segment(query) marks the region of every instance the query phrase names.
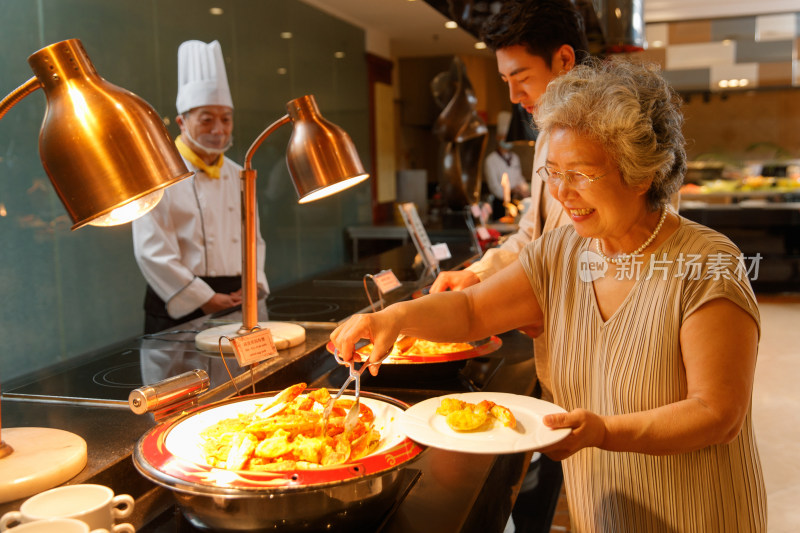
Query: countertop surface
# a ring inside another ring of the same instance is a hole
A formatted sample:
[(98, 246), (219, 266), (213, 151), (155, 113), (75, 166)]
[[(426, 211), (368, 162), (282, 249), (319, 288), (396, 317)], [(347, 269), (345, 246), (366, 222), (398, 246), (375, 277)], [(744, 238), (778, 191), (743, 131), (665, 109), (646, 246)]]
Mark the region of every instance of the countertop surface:
[[(175, 507), (170, 492), (149, 482), (136, 471), (130, 455), (140, 437), (156, 424), (152, 414), (135, 415), (124, 400), (77, 398), (46, 391), (40, 395), (20, 394), (9, 399), (5, 391), (21, 390), (42, 378), (56, 376), (100, 359), (132, 351), (140, 355), (139, 365), (129, 364), (131, 375), (122, 380), (132, 383), (179, 374), (203, 361), (219, 376), (221, 359), (213, 354), (200, 354), (194, 347), (192, 332), (238, 317), (234, 314), (222, 317), (204, 317), (188, 324), (177, 333), (132, 339), (83, 358), (80, 362), (57, 367), (16, 382), (3, 390), (2, 422), (4, 427), (51, 427), (73, 432), (87, 440), (88, 465), (67, 484), (98, 483), (109, 486), (117, 493), (131, 494), (136, 500), (136, 509), (130, 520), (140, 531), (148, 531), (153, 519)], [(422, 472), (379, 530), (384, 531), (501, 531), (515, 498), (515, 487), (528, 466), (524, 454), (502, 455), (479, 455), (451, 452), (429, 448), (412, 466)], [(362, 389), (391, 396), (412, 404), (426, 398), (455, 391), (482, 390), (531, 395), (534, 379), (532, 341), (521, 333), (514, 331), (502, 334), (503, 346), (495, 353), (476, 359), (446, 375), (427, 377), (423, 371), (379, 375), (377, 379), (365, 375)], [(306, 342), (256, 366), (252, 373), (241, 370), (233, 381), (223, 373), (208, 391), (199, 397), (200, 404), (212, 403), (241, 392), (278, 390), (302, 380), (312, 386), (340, 387), (345, 375), (324, 347), (336, 322), (306, 321)], [(330, 298), (366, 299), (363, 283), (353, 272), (374, 272), (390, 268), (405, 269), (414, 254), (405, 247), (382, 257), (368, 258), (363, 262), (277, 292), (275, 298), (312, 297), (323, 291)], [(385, 297), (386, 302), (406, 298), (429, 282), (432, 278), (399, 276), (403, 287)], [(472, 259), (467, 244), (461, 254), (455, 255), (451, 265), (457, 267)], [(0, 505), (0, 514), (18, 508), (23, 499)], [(360, 281), (359, 285), (324, 283)]]

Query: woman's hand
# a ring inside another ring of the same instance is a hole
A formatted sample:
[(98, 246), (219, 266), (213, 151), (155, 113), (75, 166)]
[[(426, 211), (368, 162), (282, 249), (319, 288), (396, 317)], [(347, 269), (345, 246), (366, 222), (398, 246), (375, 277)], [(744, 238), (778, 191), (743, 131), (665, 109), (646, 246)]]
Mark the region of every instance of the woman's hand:
[(605, 439), (606, 427), (603, 418), (585, 409), (576, 409), (566, 413), (551, 414), (543, 417), (544, 424), (551, 429), (569, 428), (573, 431), (564, 439), (552, 445), (539, 450), (552, 459), (559, 461), (569, 457), (581, 449), (588, 447), (600, 447)]
[(480, 282), (478, 276), (471, 271), (467, 270), (461, 270), (459, 271), (445, 271), (440, 273), (435, 280), (430, 288), (430, 293), (435, 293), (450, 290), (462, 290), (470, 286), (475, 285)]
[[(354, 346), (362, 339), (369, 339), (373, 344), (373, 350), (369, 358), (369, 362), (380, 362), (390, 352), (399, 333), (399, 327), (391, 313), (386, 310), (377, 313), (367, 314), (357, 314), (351, 317), (332, 332), (331, 339), (338, 352), (339, 357), (346, 361), (350, 361), (354, 356)], [(371, 375), (377, 375), (379, 366), (378, 365), (369, 367)]]

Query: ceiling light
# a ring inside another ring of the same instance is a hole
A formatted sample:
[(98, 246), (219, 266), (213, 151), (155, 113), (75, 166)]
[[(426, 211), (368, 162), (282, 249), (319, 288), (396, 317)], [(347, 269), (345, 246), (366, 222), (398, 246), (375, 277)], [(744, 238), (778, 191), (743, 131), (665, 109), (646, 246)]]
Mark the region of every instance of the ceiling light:
[(210, 7), (209, 13), (212, 15), (222, 15), (224, 12), (222, 8), (216, 7), (212, 7), (211, 9)]
[(280, 75), (284, 75), (289, 71), (284, 67), (279, 67), (277, 70), (277, 74)]
[(720, 80), (718, 83), (719, 87), (723, 88), (727, 88), (729, 85), (729, 84), (728, 80)]
[(285, 31), (280, 33), (280, 37), (283, 39), (291, 39), (293, 36), (292, 32)]
[(475, 49), (482, 50), (487, 48), (487, 46), (484, 42), (480, 41), (475, 43), (474, 46)]
[(651, 43), (653, 48), (660, 48), (664, 47), (664, 45), (663, 41), (657, 40)]
[(445, 23), (445, 27), (449, 29), (454, 29), (458, 27), (458, 24), (454, 21), (448, 21)]
[(340, 59), (344, 58), (346, 54), (342, 51), (338, 51), (334, 53), (334, 57), (338, 59)]
[(740, 79), (739, 82), (739, 86), (743, 87), (749, 85), (749, 80), (747, 79)]

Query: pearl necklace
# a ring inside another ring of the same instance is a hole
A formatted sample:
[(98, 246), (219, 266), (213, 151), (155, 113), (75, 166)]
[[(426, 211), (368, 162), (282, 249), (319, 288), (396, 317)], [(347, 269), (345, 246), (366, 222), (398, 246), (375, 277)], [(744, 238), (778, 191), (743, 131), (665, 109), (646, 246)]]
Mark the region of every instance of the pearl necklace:
[(667, 213), (667, 209), (662, 207), (662, 213), (658, 223), (652, 234), (649, 237), (638, 249), (629, 254), (621, 254), (615, 258), (608, 257), (604, 253), (600, 239), (596, 239), (596, 251), (606, 263), (619, 264), (626, 262), (633, 256), (639, 255), (644, 250), (651, 244), (658, 234), (665, 220)]

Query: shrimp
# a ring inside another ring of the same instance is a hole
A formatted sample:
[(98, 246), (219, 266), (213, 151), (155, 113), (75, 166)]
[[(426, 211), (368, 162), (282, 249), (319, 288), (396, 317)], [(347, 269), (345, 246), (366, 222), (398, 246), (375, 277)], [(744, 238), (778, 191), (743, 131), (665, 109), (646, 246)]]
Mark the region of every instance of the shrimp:
[(447, 424), (453, 429), (457, 431), (470, 431), (478, 429), (486, 423), (488, 419), (487, 412), (482, 410), (473, 409), (469, 407), (459, 410), (450, 412), (446, 417)]
[(489, 400), (483, 400), (477, 404), (471, 404), (455, 398), (443, 398), (435, 413), (445, 416), (448, 424), (452, 429), (459, 431), (470, 431), (478, 429), (485, 429), (489, 427), (482, 427), (490, 416), (500, 422), (506, 427), (516, 428), (516, 419), (510, 410)]
[(345, 435), (344, 424), (346, 414), (355, 401), (348, 399), (340, 399), (333, 405), (326, 435), (321, 435), (322, 416), (317, 404), (328, 405), (333, 401), (327, 389), (318, 389), (302, 396), (306, 383), (299, 383), (286, 389), (264, 404), (259, 405), (249, 413), (243, 413), (234, 418), (221, 420), (201, 433), (203, 439), (202, 448), (208, 465), (231, 470), (256, 470), (260, 471), (315, 468), (340, 464), (364, 456), (376, 447), (380, 441), (380, 433), (373, 428), (375, 414), (367, 404), (360, 403), (359, 415), (354, 428)]
[(226, 460), (226, 469), (231, 470), (241, 470), (252, 456), (258, 442), (256, 438), (249, 433), (241, 432), (236, 432), (231, 440), (231, 445)]
[(307, 384), (301, 382), (285, 389), (275, 396), (269, 404), (261, 406), (256, 412), (264, 411), (283, 403), (288, 403), (296, 398), (307, 388)]
[(490, 412), (493, 417), (500, 421), (503, 425), (512, 429), (516, 427), (516, 420), (512, 412), (507, 408), (503, 406), (499, 405), (495, 405), (491, 407)]
[(291, 435), (289, 432), (282, 430), (277, 430), (273, 436), (260, 441), (255, 450), (255, 456), (263, 458), (276, 458), (291, 452), (292, 446), (288, 440)]
[(441, 405), (437, 408), (436, 412), (441, 415), (446, 416), (454, 411), (458, 411), (464, 409), (467, 404), (463, 401), (458, 399), (452, 398), (442, 398)]
[(327, 466), (339, 464), (346, 462), (350, 456), (351, 452), (351, 446), (349, 441), (343, 438), (333, 437), (335, 438), (329, 439), (333, 442), (323, 447), (321, 456), (320, 465)]
[(312, 399), (316, 402), (324, 406), (331, 400), (331, 396), (329, 390), (323, 387), (313, 391), (308, 394), (308, 398)]

